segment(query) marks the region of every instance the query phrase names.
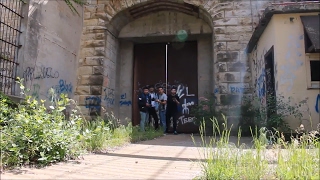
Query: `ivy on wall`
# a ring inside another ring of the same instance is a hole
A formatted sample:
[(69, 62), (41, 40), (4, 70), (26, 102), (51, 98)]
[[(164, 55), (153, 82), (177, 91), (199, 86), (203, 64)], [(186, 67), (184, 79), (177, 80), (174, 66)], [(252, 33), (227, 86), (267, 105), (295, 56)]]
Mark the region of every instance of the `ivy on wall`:
[(77, 13), (79, 15), (80, 15), (78, 11), (76, 9), (72, 3), (72, 1), (77, 4), (82, 5), (84, 4), (84, 0), (65, 0), (66, 4), (68, 5), (72, 12)]

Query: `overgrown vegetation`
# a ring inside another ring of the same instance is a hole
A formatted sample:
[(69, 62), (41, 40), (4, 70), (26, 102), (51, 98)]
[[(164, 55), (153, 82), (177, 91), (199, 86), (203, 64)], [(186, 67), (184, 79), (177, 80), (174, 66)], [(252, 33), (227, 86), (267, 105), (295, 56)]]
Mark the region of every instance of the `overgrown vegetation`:
[(46, 108), (44, 100), (38, 101), (29, 96), (21, 82), (18, 82), (25, 97), (25, 102), (17, 104), (12, 102), (9, 98), (0, 93), (0, 122), (1, 138), (0, 142), (1, 154), (1, 161), (0, 168), (8, 168), (16, 166), (29, 165), (38, 165), (42, 166), (47, 164), (76, 158), (80, 155), (87, 152), (103, 151), (110, 147), (120, 146), (130, 142), (134, 142), (142, 140), (152, 139), (162, 135), (162, 130), (156, 131), (149, 129), (145, 132), (138, 132), (138, 127), (133, 127), (130, 123), (126, 126), (120, 124), (118, 119), (111, 114), (105, 113), (104, 117), (98, 117), (96, 120), (88, 121), (82, 118), (81, 114), (76, 108), (72, 109), (70, 116), (67, 118), (64, 112), (68, 106), (75, 105), (73, 100), (69, 99), (62, 93), (58, 99), (53, 93), (49, 108)]
[(195, 179), (220, 179), (224, 180), (231, 179), (315, 179), (320, 179), (319, 172), (320, 168), (319, 155), (320, 146), (319, 137), (314, 134), (319, 134), (319, 129), (310, 133), (305, 133), (302, 137), (293, 139), (293, 143), (288, 143), (282, 138), (275, 139), (272, 146), (269, 145), (265, 134), (267, 130), (260, 129), (260, 135), (259, 136), (256, 127), (255, 131), (251, 130), (253, 141), (252, 147), (240, 144), (241, 132), (238, 136), (238, 143), (234, 144), (229, 141), (230, 134), (230, 130), (225, 126), (226, 122), (225, 118), (224, 128), (221, 132), (219, 129), (217, 118), (213, 118), (212, 121), (215, 125), (216, 130), (214, 136), (209, 138), (209, 141), (205, 136), (206, 123), (202, 123), (200, 127), (202, 146), (199, 150), (200, 158), (206, 161), (199, 161), (203, 174)]
[[(260, 99), (256, 98), (243, 98), (241, 104), (236, 104), (228, 107), (228, 112), (225, 112), (228, 116), (239, 117), (239, 121), (238, 128), (241, 128), (241, 136), (251, 136), (251, 131), (249, 130), (256, 127), (260, 128), (265, 127), (269, 129), (269, 131), (273, 133), (277, 131), (284, 133), (291, 133), (293, 130), (289, 126), (286, 120), (289, 116), (300, 122), (302, 122), (303, 115), (300, 108), (303, 106), (303, 101), (295, 104), (290, 96), (287, 100), (284, 96), (280, 95), (277, 97), (271, 96), (266, 100), (266, 104), (260, 103)], [(206, 128), (207, 134), (212, 134), (212, 128), (214, 125), (210, 119), (214, 116), (218, 120), (219, 129), (222, 130), (223, 126), (222, 124), (224, 121), (221, 115), (222, 111), (218, 111), (215, 106), (215, 99), (214, 95), (210, 95), (207, 97), (199, 99), (199, 103), (192, 108), (191, 113), (195, 115), (196, 119), (195, 121), (197, 125), (200, 125), (203, 120), (206, 124)]]

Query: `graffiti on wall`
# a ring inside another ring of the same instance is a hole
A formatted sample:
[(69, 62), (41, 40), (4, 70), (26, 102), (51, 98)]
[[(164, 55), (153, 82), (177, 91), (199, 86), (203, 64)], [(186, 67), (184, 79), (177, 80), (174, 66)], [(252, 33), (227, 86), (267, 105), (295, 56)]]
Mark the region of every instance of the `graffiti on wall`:
[(265, 69), (262, 69), (262, 71), (258, 79), (257, 80), (256, 84), (257, 88), (257, 93), (259, 98), (261, 102), (265, 102), (264, 101), (266, 97), (266, 91), (265, 82), (266, 84), (265, 79)]
[(320, 94), (318, 94), (316, 98), (315, 111), (318, 113), (320, 113)]
[(67, 83), (67, 81), (62, 79), (60, 79), (57, 85), (56, 85), (52, 87), (58, 95), (59, 94), (68, 94), (72, 93), (73, 89), (73, 87), (72, 83)]
[(104, 95), (103, 99), (106, 106), (107, 107), (113, 106), (115, 101), (115, 93), (114, 89), (108, 88), (104, 88)]
[(101, 98), (96, 96), (88, 96), (90, 97), (86, 97), (85, 102), (85, 107), (88, 108), (91, 113), (93, 112), (97, 112), (100, 111), (101, 107)]
[(131, 106), (132, 104), (131, 100), (128, 100), (127, 98), (127, 94), (125, 93), (121, 95), (120, 94), (120, 98), (119, 105), (122, 106)]
[(59, 78), (59, 72), (50, 67), (40, 66), (41, 67), (35, 66), (37, 67), (28, 67), (24, 70), (23, 75), (24, 80), (27, 82), (27, 81), (31, 81), (35, 79), (46, 79)]
[(33, 84), (33, 86), (31, 90), (31, 96), (35, 98), (35, 99), (39, 99), (40, 93), (40, 85), (38, 84)]

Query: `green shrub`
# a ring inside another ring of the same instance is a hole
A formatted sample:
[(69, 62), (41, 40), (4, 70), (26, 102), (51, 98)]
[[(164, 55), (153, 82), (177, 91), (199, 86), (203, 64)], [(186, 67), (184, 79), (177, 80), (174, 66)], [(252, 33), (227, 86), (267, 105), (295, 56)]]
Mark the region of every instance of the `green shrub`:
[[(1, 120), (3, 125), (1, 128), (1, 166), (5, 167), (28, 164), (36, 164), (43, 165), (58, 161), (62, 161), (79, 156), (80, 150), (79, 142), (80, 138), (80, 131), (82, 120), (79, 116), (75, 115), (76, 110), (72, 113), (69, 121), (65, 121), (65, 116), (63, 112), (70, 101), (66, 96), (61, 95), (61, 99), (50, 106), (50, 109), (45, 108), (44, 101), (39, 102), (33, 99), (29, 96), (26, 96), (26, 100), (24, 104), (19, 104), (17, 108), (11, 108), (6, 104), (6, 100), (2, 99), (0, 102)], [(24, 90), (22, 83), (20, 88)]]

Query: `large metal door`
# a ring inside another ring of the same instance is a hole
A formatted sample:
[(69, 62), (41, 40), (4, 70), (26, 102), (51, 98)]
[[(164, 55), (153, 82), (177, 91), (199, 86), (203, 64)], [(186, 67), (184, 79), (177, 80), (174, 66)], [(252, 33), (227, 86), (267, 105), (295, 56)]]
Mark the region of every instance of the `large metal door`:
[(193, 106), (197, 103), (198, 99), (197, 94), (198, 94), (197, 61), (197, 42), (186, 42), (182, 43), (172, 43), (167, 46), (167, 62), (166, 59), (166, 43), (150, 44), (136, 44), (134, 50), (134, 76), (133, 109), (133, 125), (139, 124), (140, 118), (139, 110), (137, 104), (137, 99), (138, 93), (140, 93), (143, 87), (147, 85), (154, 85), (156, 88), (161, 86), (168, 89), (167, 93), (170, 94), (170, 90), (174, 85), (177, 89), (177, 92), (180, 98), (180, 107), (181, 111), (178, 116), (178, 131), (181, 133), (195, 133), (199, 131), (199, 127), (194, 124), (194, 117), (191, 112)]
[(198, 99), (198, 84), (197, 52), (197, 42), (186, 42), (182, 43), (171, 43), (168, 47), (168, 84), (176, 86), (178, 94), (180, 98), (180, 109), (181, 111), (178, 116), (178, 126), (177, 128), (178, 132), (189, 133), (195, 133), (199, 131), (199, 127), (194, 124), (194, 117), (191, 112), (193, 106), (197, 103)]
[(155, 44), (136, 44), (134, 48), (134, 69), (133, 98), (133, 116), (132, 114), (133, 119), (132, 121), (133, 125), (138, 125), (140, 121), (140, 115), (138, 105), (138, 96), (141, 92), (143, 87), (149, 85), (153, 85), (157, 82), (165, 82), (166, 64), (166, 54), (165, 43), (159, 43)]

